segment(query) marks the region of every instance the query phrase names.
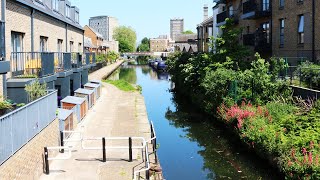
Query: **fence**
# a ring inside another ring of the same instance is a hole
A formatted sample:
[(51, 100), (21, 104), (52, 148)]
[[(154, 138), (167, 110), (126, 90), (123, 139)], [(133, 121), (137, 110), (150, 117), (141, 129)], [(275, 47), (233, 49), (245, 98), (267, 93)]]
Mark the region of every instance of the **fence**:
[(41, 52), (14, 52), (12, 53), (11, 54), (11, 65), (12, 77), (21, 77), (33, 75), (32, 76), (42, 77), (54, 74), (54, 55), (53, 53)]
[(10, 113), (0, 117), (0, 165), (3, 163), (15, 153), (40, 132), (53, 121), (56, 119), (57, 99), (57, 91), (53, 91), (43, 97), (20, 108)]

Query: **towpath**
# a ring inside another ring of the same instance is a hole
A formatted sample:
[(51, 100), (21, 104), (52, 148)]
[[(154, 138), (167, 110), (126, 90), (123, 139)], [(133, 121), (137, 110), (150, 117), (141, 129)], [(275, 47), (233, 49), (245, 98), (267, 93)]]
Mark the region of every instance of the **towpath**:
[[(88, 113), (81, 123), (78, 125), (77, 130), (83, 129), (83, 138), (102, 137), (143, 137), (146, 139), (150, 139), (150, 128), (143, 96), (136, 92), (124, 92), (109, 84), (103, 83), (102, 94), (96, 104)], [(86, 180), (91, 179), (126, 180), (132, 180), (134, 171), (144, 168), (143, 155), (142, 150), (133, 150), (133, 162), (128, 162), (128, 149), (123, 149), (107, 150), (106, 154), (107, 162), (102, 162), (102, 150), (82, 150), (80, 141), (67, 144), (73, 146), (72, 157), (67, 160), (56, 160), (51, 162), (50, 167), (50, 175), (43, 174), (40, 179), (47, 180), (65, 180), (69, 179)], [(123, 62), (119, 62), (103, 68), (89, 75), (89, 79), (95, 80), (103, 78), (108, 74), (112, 73)], [(128, 140), (122, 141), (107, 141), (107, 146), (128, 146)], [(88, 147), (101, 147), (101, 140), (96, 141), (88, 141), (83, 144)], [(133, 141), (133, 146), (138, 146), (142, 144), (137, 141)], [(74, 134), (71, 138), (77, 139), (78, 134)], [(62, 157), (68, 155), (66, 154), (60, 154), (56, 157)], [(145, 171), (140, 175), (145, 179)]]

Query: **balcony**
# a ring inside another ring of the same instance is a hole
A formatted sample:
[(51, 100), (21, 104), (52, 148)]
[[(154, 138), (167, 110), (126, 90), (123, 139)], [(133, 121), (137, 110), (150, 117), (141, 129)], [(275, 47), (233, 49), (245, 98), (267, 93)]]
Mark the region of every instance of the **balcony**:
[(218, 27), (225, 24), (226, 22), (225, 23), (226, 18), (229, 18), (233, 20), (234, 24), (238, 24), (239, 21), (237, 20), (239, 20), (238, 11), (234, 10), (232, 11), (225, 11), (218, 14), (217, 15), (216, 19), (217, 23), (216, 27), (217, 26)]
[(59, 53), (54, 53), (54, 59), (55, 73), (59, 73), (68, 71), (72, 70), (71, 57), (71, 53), (67, 53), (57, 52)]
[(82, 66), (82, 61), (83, 63), (82, 58), (82, 54), (74, 52), (72, 53), (71, 54), (71, 58), (72, 68), (81, 68)]
[(271, 39), (267, 34), (265, 31), (257, 31), (256, 34), (255, 47), (255, 51), (261, 53), (271, 53), (272, 51), (272, 46)]
[(54, 53), (40, 52), (15, 52), (11, 53), (11, 67), (12, 77), (15, 78), (40, 78), (49, 76), (54, 74), (55, 70), (54, 69)]
[(242, 8), (243, 6), (243, 13), (241, 17), (241, 19), (252, 19), (266, 17), (271, 16), (271, 3), (260, 3), (256, 2), (259, 0), (251, 0), (244, 2)]
[(227, 11), (223, 11), (225, 12), (222, 12), (218, 14), (217, 15), (217, 24), (225, 22), (225, 20), (228, 16), (226, 15), (228, 14)]
[(243, 45), (248, 46), (255, 46), (255, 34), (247, 34), (243, 35)]

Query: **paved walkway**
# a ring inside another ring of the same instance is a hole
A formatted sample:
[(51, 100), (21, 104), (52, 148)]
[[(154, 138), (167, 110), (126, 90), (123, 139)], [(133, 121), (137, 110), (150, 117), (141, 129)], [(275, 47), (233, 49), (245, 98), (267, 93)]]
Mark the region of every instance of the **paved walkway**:
[(108, 76), (115, 70), (123, 63), (123, 60), (121, 60), (117, 61), (117, 62), (110, 65), (104, 67), (90, 74), (89, 75), (89, 80), (100, 80), (106, 78)]
[[(103, 83), (102, 95), (93, 108), (88, 113), (81, 123), (77, 126), (78, 131), (83, 126), (83, 134), (84, 138), (99, 137), (127, 137), (131, 136), (149, 138), (150, 136), (150, 128), (147, 116), (146, 109), (143, 97), (137, 92), (124, 92), (111, 85)], [(102, 162), (102, 150), (82, 150), (80, 142), (72, 143), (67, 144), (73, 146), (72, 158), (65, 160), (54, 160), (50, 165), (50, 175), (43, 174), (40, 179), (48, 180), (57, 180), (61, 179), (80, 180), (102, 179), (115, 180), (132, 180), (134, 171), (144, 167), (143, 157), (141, 150), (133, 150), (133, 162), (128, 162), (128, 149), (120, 150), (107, 150), (107, 162)], [(90, 75), (89, 79), (100, 79), (113, 70), (123, 62), (119, 62), (101, 69)], [(123, 141), (107, 141), (107, 146), (128, 146), (128, 140)], [(97, 146), (101, 147), (101, 141), (91, 141), (85, 143), (85, 146), (92, 147)], [(140, 145), (140, 142), (133, 142), (133, 145)], [(60, 154), (56, 157), (62, 157), (66, 155), (66, 154)], [(77, 138), (78, 135), (75, 135), (70, 138)], [(141, 173), (143, 179), (145, 172)]]

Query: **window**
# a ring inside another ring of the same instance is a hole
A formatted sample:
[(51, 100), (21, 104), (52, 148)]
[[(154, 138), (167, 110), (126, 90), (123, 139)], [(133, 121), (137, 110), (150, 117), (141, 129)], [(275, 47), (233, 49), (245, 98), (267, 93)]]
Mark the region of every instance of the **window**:
[(298, 17), (299, 21), (298, 28), (298, 42), (299, 44), (303, 44), (304, 42), (304, 15), (299, 15)]
[(264, 23), (261, 25), (263, 30), (264, 37), (266, 41), (266, 43), (268, 43), (269, 45), (270, 41), (270, 24), (271, 23), (268, 22)]
[(284, 23), (284, 19), (281, 19), (279, 20), (280, 24), (280, 47), (283, 47), (284, 45), (284, 28), (285, 24)]
[(279, 6), (280, 8), (284, 8), (284, 0), (279, 0)]
[(78, 52), (82, 52), (82, 43), (79, 43), (78, 46)]
[(75, 22), (78, 23), (79, 23), (79, 12), (75, 12)]
[(75, 47), (73, 47), (74, 43), (73, 41), (70, 41), (70, 52), (73, 52), (75, 50), (73, 48)]
[(70, 6), (68, 5), (66, 5), (66, 17), (68, 18), (72, 17), (70, 15)]
[(52, 9), (56, 11), (59, 11), (59, 0), (52, 0)]
[(23, 52), (23, 40), (24, 34), (16, 32), (12, 32), (11, 37), (11, 51), (14, 52)]
[(262, 10), (265, 11), (269, 11), (270, 9), (270, 0), (262, 0)]
[(48, 50), (47, 44), (48, 40), (48, 37), (40, 36), (40, 52), (47, 52)]
[(62, 52), (63, 42), (63, 40), (59, 39), (58, 38), (57, 45), (57, 52)]
[(231, 4), (229, 7), (229, 15), (231, 18), (234, 14), (233, 6)]

